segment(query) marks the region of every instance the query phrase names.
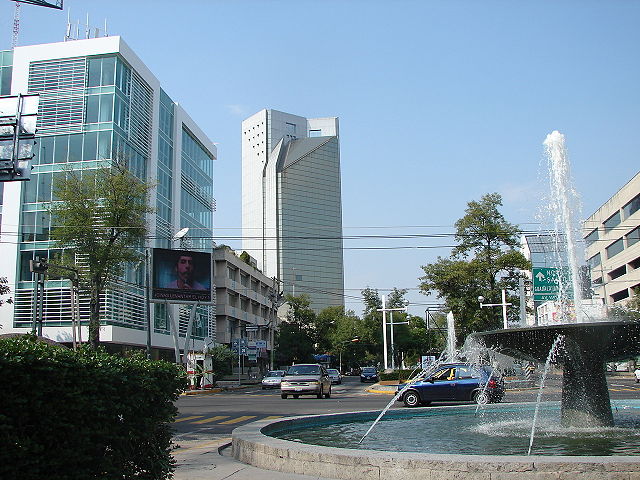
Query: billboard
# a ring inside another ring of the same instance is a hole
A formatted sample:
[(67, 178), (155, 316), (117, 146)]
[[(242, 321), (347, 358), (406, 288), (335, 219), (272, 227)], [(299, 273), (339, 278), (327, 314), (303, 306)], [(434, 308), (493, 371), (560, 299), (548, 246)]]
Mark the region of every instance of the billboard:
[(154, 248), (152, 254), (151, 302), (186, 303), (196, 303), (205, 304), (212, 303), (212, 261), (211, 254), (206, 252)]

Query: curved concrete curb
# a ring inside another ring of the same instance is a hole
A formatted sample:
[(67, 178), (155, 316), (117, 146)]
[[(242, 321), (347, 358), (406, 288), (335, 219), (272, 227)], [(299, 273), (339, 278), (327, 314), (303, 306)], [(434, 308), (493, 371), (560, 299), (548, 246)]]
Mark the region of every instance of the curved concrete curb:
[(232, 450), (234, 458), (242, 462), (264, 469), (345, 480), (379, 480), (391, 478), (395, 480), (446, 480), (450, 479), (479, 480), (558, 480), (571, 479), (586, 480), (599, 479), (622, 480), (640, 480), (640, 457), (594, 456), (590, 457), (550, 456), (518, 456), (434, 454), (410, 453), (347, 449), (304, 444), (270, 437), (264, 434), (282, 428), (287, 424), (307, 423), (311, 418), (313, 422), (339, 420), (346, 415), (369, 418), (379, 412), (355, 412), (353, 413), (294, 417), (280, 420), (260, 421), (236, 428), (232, 435)]

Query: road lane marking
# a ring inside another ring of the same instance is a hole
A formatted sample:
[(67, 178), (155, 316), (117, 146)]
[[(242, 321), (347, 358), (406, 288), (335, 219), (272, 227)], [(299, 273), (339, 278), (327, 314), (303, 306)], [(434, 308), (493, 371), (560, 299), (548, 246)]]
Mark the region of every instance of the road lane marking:
[(280, 415), (274, 415), (272, 416), (268, 416), (263, 419), (264, 420), (268, 420), (282, 418), (284, 417)]
[(250, 419), (256, 418), (256, 416), (254, 415), (250, 415), (248, 416), (243, 416), (239, 417), (219, 423), (220, 425), (224, 425), (237, 423)]
[(195, 419), (204, 417), (202, 416), (204, 415), (194, 415), (196, 416), (192, 416), (184, 417), (174, 420), (174, 423), (178, 423), (181, 422)]
[(229, 415), (220, 415), (216, 416), (192, 422), (192, 423), (197, 424), (203, 424), (208, 423), (227, 418), (229, 418)]

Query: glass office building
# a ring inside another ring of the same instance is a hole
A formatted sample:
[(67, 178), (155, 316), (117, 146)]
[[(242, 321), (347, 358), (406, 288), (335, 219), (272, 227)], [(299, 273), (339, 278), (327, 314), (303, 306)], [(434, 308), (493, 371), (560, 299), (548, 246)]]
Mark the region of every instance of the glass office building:
[[(110, 163), (115, 159), (123, 160), (136, 176), (154, 184), (150, 200), (155, 211), (148, 216), (149, 232), (147, 247), (173, 248), (171, 237), (181, 228), (188, 227), (194, 234), (187, 247), (211, 252), (213, 232), (213, 161), (216, 157), (216, 147), (184, 111), (163, 90), (155, 77), (120, 37), (115, 36), (15, 48), (12, 52), (0, 52), (2, 94), (13, 93), (36, 93), (40, 95), (38, 117), (36, 154), (30, 181), (5, 183), (4, 187), (0, 251), (5, 260), (2, 275), (8, 277), (16, 302), (0, 310), (0, 321), (4, 333), (28, 331), (32, 327), (34, 283), (28, 262), (36, 257), (49, 258), (55, 254), (55, 245), (50, 239), (51, 220), (47, 207), (56, 200), (54, 186), (67, 170), (91, 170)], [(145, 265), (141, 262), (136, 265), (128, 265), (123, 276), (104, 294), (101, 316), (101, 341), (115, 349), (128, 345), (146, 345)], [(48, 280), (46, 286), (43, 335), (56, 341), (67, 342), (71, 337), (70, 285), (64, 280)], [(173, 309), (185, 334), (187, 309), (159, 304), (151, 308), (153, 331), (152, 344), (158, 351), (172, 347), (166, 308)], [(198, 307), (194, 335), (200, 339), (215, 336), (215, 314), (213, 307)], [(84, 327), (89, 318), (89, 300), (84, 295), (81, 299), (81, 319)], [(85, 327), (81, 332), (85, 341), (87, 333)]]
[(281, 282), (285, 293), (297, 295), (308, 294), (313, 310), (318, 311), (329, 306), (344, 305), (344, 289), (340, 161), (338, 118), (333, 117), (310, 119), (273, 110), (262, 110), (242, 122), (242, 209), (243, 249), (257, 260), (258, 268), (268, 276), (276, 276)]

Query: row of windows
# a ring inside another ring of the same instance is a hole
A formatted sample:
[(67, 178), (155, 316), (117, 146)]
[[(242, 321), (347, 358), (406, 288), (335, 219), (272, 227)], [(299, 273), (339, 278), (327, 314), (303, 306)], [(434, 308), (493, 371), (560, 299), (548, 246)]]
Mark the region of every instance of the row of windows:
[[(608, 260), (609, 259), (622, 252), (625, 248), (626, 243), (626, 249), (640, 241), (640, 227), (636, 227), (635, 229), (631, 231), (623, 237), (618, 239), (605, 248)], [(598, 257), (598, 262), (600, 258), (600, 254), (598, 254), (592, 258)], [(588, 261), (591, 262), (591, 259)]]
[(640, 194), (638, 194), (629, 202), (623, 206), (621, 210), (619, 210), (603, 222), (604, 230), (606, 232), (608, 232), (620, 224), (624, 220), (628, 218), (640, 209)]

